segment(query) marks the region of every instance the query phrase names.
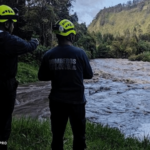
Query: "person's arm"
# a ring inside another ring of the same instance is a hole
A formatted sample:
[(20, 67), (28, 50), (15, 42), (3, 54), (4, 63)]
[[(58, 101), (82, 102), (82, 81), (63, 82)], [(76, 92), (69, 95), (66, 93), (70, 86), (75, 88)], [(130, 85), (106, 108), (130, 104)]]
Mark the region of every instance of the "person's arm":
[(83, 78), (86, 79), (91, 79), (93, 76), (93, 72), (91, 66), (87, 57), (84, 51), (83, 54), (83, 59), (84, 63), (83, 74)]
[(38, 79), (41, 81), (50, 81), (51, 79), (49, 71), (49, 67), (48, 60), (46, 60), (46, 56), (45, 54), (42, 60), (41, 65), (38, 72)]
[[(6, 48), (8, 49), (11, 49), (11, 53), (10, 51), (11, 54), (19, 55), (34, 51), (37, 47), (39, 43), (38, 40), (34, 39), (33, 39), (28, 42), (16, 36), (12, 35), (11, 38), (9, 38), (6, 44)], [(10, 44), (7, 44), (8, 43)], [(8, 45), (8, 48), (7, 47)]]

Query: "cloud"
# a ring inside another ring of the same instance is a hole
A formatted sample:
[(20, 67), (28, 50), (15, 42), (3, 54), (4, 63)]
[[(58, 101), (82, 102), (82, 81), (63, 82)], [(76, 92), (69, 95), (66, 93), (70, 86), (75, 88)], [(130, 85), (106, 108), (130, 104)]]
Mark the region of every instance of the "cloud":
[(87, 1), (83, 0), (75, 0), (75, 3), (79, 5), (90, 6), (91, 6), (92, 3), (92, 5), (95, 4), (98, 5), (96, 4), (101, 4), (106, 0), (85, 0)]
[(79, 23), (86, 22), (86, 25), (89, 25), (90, 23), (94, 18), (99, 11), (103, 8), (103, 4), (105, 0), (74, 0), (76, 1), (72, 3), (73, 7), (72, 10), (77, 13), (79, 21)]
[(87, 26), (90, 24), (99, 11), (103, 9), (105, 7), (113, 6), (120, 3), (126, 2), (129, 0), (114, 0), (116, 1), (110, 0), (74, 0), (72, 3), (73, 7), (72, 10), (74, 11), (70, 13), (72, 13), (76, 12), (78, 16), (79, 23), (81, 23), (85, 22)]

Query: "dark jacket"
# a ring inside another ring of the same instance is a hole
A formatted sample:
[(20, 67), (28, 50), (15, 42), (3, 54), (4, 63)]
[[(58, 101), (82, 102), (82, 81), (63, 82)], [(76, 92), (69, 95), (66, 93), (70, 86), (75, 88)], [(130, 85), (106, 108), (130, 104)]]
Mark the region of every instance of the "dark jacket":
[(51, 80), (52, 87), (50, 95), (50, 99), (66, 103), (79, 104), (85, 103), (86, 99), (85, 101), (84, 90), (83, 79), (91, 79), (93, 75), (93, 73), (87, 57), (85, 53), (82, 49), (73, 46), (67, 45), (63, 45), (65, 46), (58, 46), (46, 52), (43, 58), (39, 71), (38, 76), (39, 80), (43, 81), (47, 81)]
[[(26, 42), (26, 41), (16, 36), (12, 35), (7, 32), (0, 32), (0, 89), (6, 90), (10, 91), (13, 90), (10, 86), (9, 84), (16, 84), (14, 80), (17, 73), (18, 55), (24, 54), (28, 52), (31, 52), (36, 49), (37, 45), (38, 45), (37, 41), (33, 40), (29, 41), (31, 42)], [(13, 87), (16, 85), (10, 85)]]

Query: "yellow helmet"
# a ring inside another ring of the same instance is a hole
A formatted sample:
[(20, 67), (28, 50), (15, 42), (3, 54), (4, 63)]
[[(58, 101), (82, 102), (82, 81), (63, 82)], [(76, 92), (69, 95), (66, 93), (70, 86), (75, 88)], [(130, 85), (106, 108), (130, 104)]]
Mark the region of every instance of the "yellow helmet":
[(66, 19), (63, 19), (63, 20), (56, 22), (56, 23), (53, 27), (53, 32), (62, 36), (67, 36), (72, 33), (75, 35), (76, 35), (76, 31), (73, 29), (75, 28), (73, 23), (70, 21)]
[(0, 5), (0, 23), (3, 23), (11, 19), (13, 22), (17, 22), (17, 20), (18, 16), (17, 16), (12, 8), (6, 5)]

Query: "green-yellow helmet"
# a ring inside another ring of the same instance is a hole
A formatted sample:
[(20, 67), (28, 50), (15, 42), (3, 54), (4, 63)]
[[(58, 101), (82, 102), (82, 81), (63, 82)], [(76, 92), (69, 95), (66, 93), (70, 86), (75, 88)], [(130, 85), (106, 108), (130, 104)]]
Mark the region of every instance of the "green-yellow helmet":
[(17, 22), (17, 20), (18, 16), (17, 16), (12, 8), (6, 5), (0, 5), (0, 23), (3, 23), (9, 20), (12, 20), (13, 22)]
[(63, 19), (63, 20), (56, 22), (56, 23), (53, 27), (53, 32), (62, 36), (67, 36), (72, 33), (72, 34), (76, 35), (76, 32), (74, 28), (75, 28), (73, 23), (70, 21), (66, 19)]

